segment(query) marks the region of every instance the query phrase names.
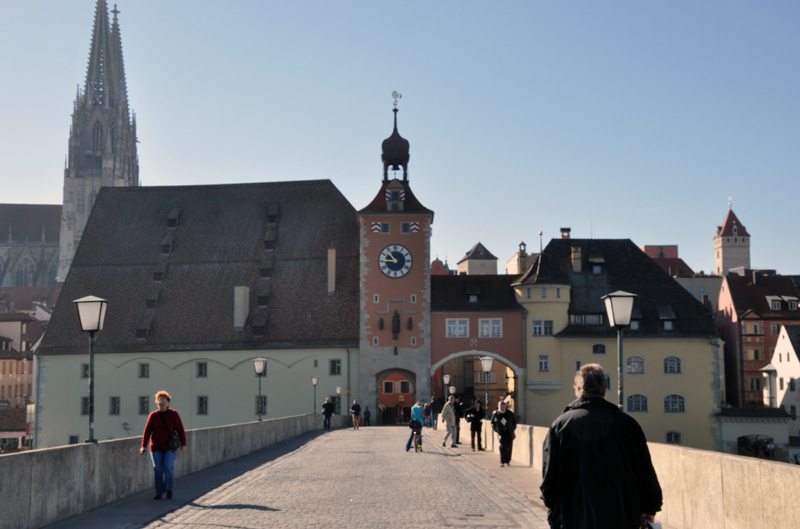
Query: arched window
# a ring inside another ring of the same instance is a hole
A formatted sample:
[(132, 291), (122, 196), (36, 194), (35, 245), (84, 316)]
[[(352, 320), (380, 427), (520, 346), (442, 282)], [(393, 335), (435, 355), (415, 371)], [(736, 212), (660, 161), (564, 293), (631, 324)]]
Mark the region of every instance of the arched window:
[(606, 346), (603, 344), (594, 344), (592, 347), (592, 353), (595, 354), (606, 354)]
[(666, 444), (682, 444), (682, 436), (680, 432), (674, 431), (670, 431), (666, 433)]
[(627, 370), (627, 374), (644, 374), (644, 358), (637, 356), (631, 356), (626, 360)]
[(685, 399), (681, 396), (676, 394), (672, 394), (667, 396), (664, 400), (664, 413), (685, 413)]
[(17, 265), (16, 270), (16, 286), (34, 286), (35, 269), (35, 265), (31, 259), (25, 256)]
[(664, 359), (664, 374), (682, 374), (681, 359), (675, 356), (671, 356)]
[(648, 400), (646, 396), (638, 394), (634, 394), (627, 397), (627, 412), (648, 412)]
[(93, 129), (93, 141), (92, 146), (95, 151), (102, 150), (103, 132), (103, 127), (99, 121), (95, 123)]

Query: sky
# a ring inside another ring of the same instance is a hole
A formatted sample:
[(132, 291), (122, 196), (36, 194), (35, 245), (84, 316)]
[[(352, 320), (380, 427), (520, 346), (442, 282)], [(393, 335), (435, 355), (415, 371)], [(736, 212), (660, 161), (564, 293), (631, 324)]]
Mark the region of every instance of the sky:
[[(798, 203), (800, 155), (800, 2), (787, 0), (627, 1), (424, 1), (117, 0), (129, 99), (137, 118), (141, 184), (155, 186), (330, 179), (357, 210), (370, 204), (382, 181), (381, 142), (392, 133), (392, 91), (400, 92), (398, 130), (410, 143), (409, 184), (422, 204), (435, 212), (430, 252), (453, 267), (479, 241), (497, 257), (500, 274), (523, 241), (531, 252), (559, 235), (561, 227), (571, 227), (572, 238), (628, 238), (638, 245), (678, 245), (680, 255), (694, 271), (714, 272), (713, 236), (731, 206), (751, 236), (751, 266), (800, 275)], [(92, 0), (0, 0), (0, 203), (60, 204), (72, 109), (77, 87), (84, 84), (96, 1)]]

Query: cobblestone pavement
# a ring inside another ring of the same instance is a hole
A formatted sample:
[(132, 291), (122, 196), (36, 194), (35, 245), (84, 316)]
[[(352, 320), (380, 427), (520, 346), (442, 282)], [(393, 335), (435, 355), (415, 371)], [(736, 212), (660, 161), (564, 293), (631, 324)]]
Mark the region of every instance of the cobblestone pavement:
[[(250, 470), (144, 526), (150, 529), (195, 529), (317, 528), (341, 526), (353, 529), (453, 527), (458, 528), (518, 528), (547, 529), (546, 510), (525, 491), (525, 487), (514, 487), (508, 483), (513, 467), (500, 469), (497, 454), (471, 451), (467, 444), (454, 448), (441, 446), (441, 431), (424, 430), (424, 453), (404, 452), (410, 429), (401, 427), (374, 427), (370, 428), (336, 430), (317, 436), (295, 450)], [(520, 479), (535, 474), (531, 469), (518, 468)], [(486, 471), (491, 462), (498, 469)], [(180, 495), (179, 482), (176, 486), (176, 498)]]

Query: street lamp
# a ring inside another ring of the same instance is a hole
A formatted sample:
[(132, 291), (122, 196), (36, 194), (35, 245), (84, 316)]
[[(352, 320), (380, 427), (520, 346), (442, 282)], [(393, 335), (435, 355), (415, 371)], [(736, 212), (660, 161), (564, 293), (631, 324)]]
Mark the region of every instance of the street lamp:
[(262, 422), (262, 415), (263, 411), (261, 389), (261, 378), (266, 375), (266, 358), (256, 358), (253, 362), (253, 364), (256, 376), (258, 379), (258, 397), (257, 406), (258, 420)]
[(480, 358), (485, 378), (486, 383), (485, 404), (485, 410), (489, 410), (489, 375), (492, 371), (493, 363), (493, 358), (488, 356)]
[(313, 406), (314, 414), (316, 414), (316, 389), (319, 379), (318, 377), (314, 376), (311, 377), (311, 382), (314, 388)]
[(616, 291), (601, 297), (604, 300), (608, 316), (610, 327), (617, 327), (618, 349), (618, 405), (621, 410), (624, 410), (623, 401), (623, 329), (630, 325), (633, 304), (636, 294), (620, 291)]
[(449, 389), (449, 393), (451, 396), (455, 394), (456, 390), (455, 386), (450, 386)]
[(102, 330), (108, 301), (94, 296), (87, 296), (73, 301), (78, 311), (82, 331), (89, 333), (89, 426), (89, 437), (86, 442), (94, 443), (98, 442), (94, 438), (94, 353), (93, 349), (95, 332)]
[(341, 415), (341, 408), (342, 410), (341, 403), (341, 397), (342, 387), (336, 387), (337, 401), (337, 408), (338, 406), (337, 413)]
[(444, 386), (443, 389), (443, 399), (445, 399), (448, 397), (445, 393), (445, 389), (444, 388), (448, 386), (451, 378), (452, 377), (448, 374), (444, 374), (443, 377)]

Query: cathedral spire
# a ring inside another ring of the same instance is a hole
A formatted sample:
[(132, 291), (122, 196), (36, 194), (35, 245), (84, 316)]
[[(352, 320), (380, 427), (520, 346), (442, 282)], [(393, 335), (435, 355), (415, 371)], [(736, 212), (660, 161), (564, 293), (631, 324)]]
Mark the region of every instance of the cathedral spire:
[(108, 93), (113, 87), (111, 74), (113, 69), (113, 55), (110, 38), (107, 5), (105, 0), (97, 0), (91, 44), (85, 84), (85, 97), (89, 106), (106, 106), (110, 104)]

